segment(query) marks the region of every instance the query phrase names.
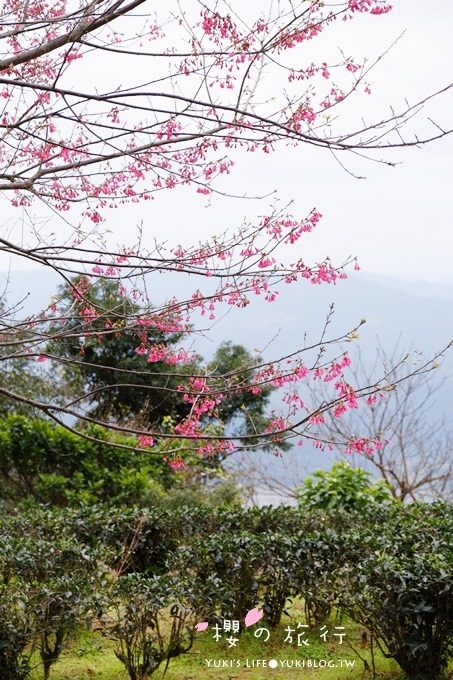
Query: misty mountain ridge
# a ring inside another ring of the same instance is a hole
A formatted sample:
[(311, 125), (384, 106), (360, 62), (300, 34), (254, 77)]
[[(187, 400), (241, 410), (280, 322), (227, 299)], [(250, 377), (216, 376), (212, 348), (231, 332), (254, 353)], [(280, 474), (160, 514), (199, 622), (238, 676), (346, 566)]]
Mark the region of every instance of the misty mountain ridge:
[[(373, 365), (378, 345), (389, 355), (401, 356), (407, 350), (420, 350), (427, 359), (446, 346), (453, 338), (453, 286), (425, 283), (412, 284), (383, 276), (355, 273), (347, 279), (332, 285), (295, 284), (284, 286), (275, 302), (269, 303), (255, 296), (247, 309), (228, 308), (224, 316), (219, 311), (219, 318), (203, 333), (194, 335), (190, 341), (194, 349), (207, 358), (211, 357), (220, 342), (229, 340), (244, 345), (251, 351), (256, 350), (268, 361), (319, 341), (331, 303), (333, 311), (326, 333), (326, 339), (338, 337), (347, 333), (364, 319), (366, 323), (359, 328), (359, 340), (346, 346), (352, 354), (358, 347), (365, 363)], [(51, 296), (56, 293), (59, 279), (53, 272), (32, 271), (0, 273), (0, 293), (4, 290), (7, 282), (7, 300), (10, 305), (19, 304), (14, 313), (20, 318), (38, 312), (47, 305)], [(448, 352), (440, 371), (447, 380), (450, 394), (453, 371), (452, 352)], [(207, 324), (204, 317), (195, 318), (195, 326), (205, 328)], [(187, 294), (187, 286), (181, 293)], [(164, 286), (165, 276), (160, 279)]]

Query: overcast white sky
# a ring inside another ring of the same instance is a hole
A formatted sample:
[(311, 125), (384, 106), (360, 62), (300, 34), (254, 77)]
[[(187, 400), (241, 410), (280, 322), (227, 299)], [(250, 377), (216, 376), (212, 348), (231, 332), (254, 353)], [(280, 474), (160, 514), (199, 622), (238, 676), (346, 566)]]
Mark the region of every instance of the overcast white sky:
[[(320, 258), (328, 255), (337, 263), (351, 254), (357, 255), (363, 270), (413, 281), (420, 280), (442, 283), (453, 283), (452, 157), (453, 137), (420, 149), (403, 150), (389, 157), (402, 163), (395, 168), (361, 160), (341, 158), (351, 170), (367, 177), (359, 181), (342, 169), (329, 152), (305, 147), (282, 149), (272, 156), (254, 155), (238, 158), (236, 172), (224, 182), (227, 190), (263, 194), (277, 190), (282, 204), (294, 199), (294, 213), (304, 215), (315, 205), (325, 216), (318, 230), (304, 239), (299, 254)], [(389, 103), (397, 108), (407, 96), (410, 103), (448, 84), (453, 75), (453, 52), (451, 48), (451, 28), (453, 24), (453, 3), (449, 0), (439, 0), (429, 5), (423, 0), (396, 0), (393, 11), (381, 17), (364, 16), (352, 22), (340, 22), (322, 38), (314, 49), (325, 55), (329, 49), (334, 56), (340, 46), (349, 56), (375, 58), (405, 30), (404, 36), (372, 73), (373, 95), (363, 104), (368, 107), (367, 118), (387, 112)], [(236, 200), (227, 203), (215, 197), (209, 202), (190, 191), (160, 194), (156, 200), (139, 207), (112, 213), (111, 224), (117, 243), (125, 242), (134, 225), (143, 220), (145, 242), (169, 237), (176, 243), (190, 243), (194, 237), (201, 237), (238, 226), (245, 215), (250, 218), (265, 211), (269, 201), (265, 199), (259, 203)], [(417, 121), (421, 132), (428, 130), (426, 120), (428, 114), (444, 127), (453, 127), (452, 93), (431, 104)], [(4, 258), (0, 260), (0, 269), (6, 269), (10, 263)], [(11, 263), (13, 268), (25, 269), (26, 263)]]
[[(341, 157), (353, 171), (366, 176), (367, 180), (357, 180), (346, 173), (328, 152), (311, 148), (283, 149), (271, 157), (249, 156), (231, 180), (235, 188), (246, 186), (251, 194), (277, 189), (283, 203), (294, 198), (294, 210), (304, 213), (315, 205), (325, 216), (318, 230), (304, 239), (300, 247), (320, 258), (328, 254), (337, 262), (351, 254), (358, 255), (362, 270), (412, 280), (424, 280), (443, 283), (453, 282), (452, 137), (423, 148), (396, 152), (389, 157), (402, 163), (395, 168)], [(406, 97), (412, 103), (449, 83), (453, 78), (453, 54), (451, 36), (453, 21), (453, 3), (449, 0), (438, 0), (428, 7), (422, 0), (396, 0), (393, 12), (375, 19), (366, 15), (348, 23), (339, 22), (318, 44), (319, 52), (328, 47), (334, 55), (339, 45), (348, 54), (375, 58), (405, 30), (403, 37), (372, 73), (373, 95), (367, 100), (369, 118), (376, 112), (388, 113), (388, 105), (400, 106)], [(418, 129), (425, 130), (428, 115), (445, 127), (453, 127), (453, 91), (431, 105), (418, 119)], [(206, 224), (205, 233), (212, 233), (217, 220), (222, 220), (224, 214), (214, 201), (207, 215), (192, 218), (199, 224)], [(239, 220), (244, 210), (253, 211), (251, 204), (229, 205), (229, 216), (236, 215)], [(173, 224), (184, 236), (185, 222), (175, 217)], [(170, 222), (171, 207), (169, 200), (164, 220), (167, 229)]]

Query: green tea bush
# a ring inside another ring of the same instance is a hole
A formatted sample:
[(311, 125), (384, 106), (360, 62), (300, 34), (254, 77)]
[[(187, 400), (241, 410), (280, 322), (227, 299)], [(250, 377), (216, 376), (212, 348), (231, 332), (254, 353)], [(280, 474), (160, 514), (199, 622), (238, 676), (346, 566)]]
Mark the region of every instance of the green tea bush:
[(176, 552), (169, 565), (172, 571), (189, 575), (201, 582), (213, 577), (219, 581), (219, 587), (215, 595), (215, 602), (206, 602), (205, 609), (218, 612), (223, 618), (242, 620), (248, 611), (259, 604), (259, 577), (266, 559), (266, 544), (253, 534), (239, 531), (235, 533), (220, 532), (204, 538), (197, 538)]
[(368, 628), (387, 654), (396, 660), (410, 680), (431, 680), (445, 674), (453, 649), (453, 509), (451, 504), (437, 503), (432, 505), (426, 504), (400, 505), (376, 514), (375, 523), (352, 526), (348, 532), (345, 547), (347, 560), (339, 572), (340, 580), (343, 585), (341, 596), (341, 608), (355, 620)]
[(341, 533), (324, 521), (318, 528), (313, 528), (310, 532), (298, 534), (295, 538), (297, 565), (294, 574), (295, 591), (304, 601), (305, 614), (308, 625), (317, 625), (326, 622), (337, 602), (339, 590), (338, 575), (339, 566), (344, 558), (343, 541)]
[[(45, 680), (49, 678), (51, 666), (56, 662), (67, 643), (91, 608), (97, 591), (104, 584), (105, 570), (98, 554), (69, 535), (54, 533), (56, 523), (53, 517), (47, 513), (32, 512), (36, 525), (31, 517), (3, 518), (0, 535), (0, 664), (5, 680), (23, 680), (30, 672), (31, 650), (36, 648), (40, 654)], [(49, 519), (50, 526), (45, 529), (45, 516)]]
[(35, 621), (30, 607), (29, 588), (27, 583), (16, 580), (7, 584), (0, 582), (0, 664), (2, 680), (26, 680), (31, 672), (31, 648), (30, 644), (36, 635)]
[[(100, 604), (89, 595), (95, 589), (103, 602), (115, 582), (117, 610), (120, 614), (129, 598), (124, 589), (130, 588), (139, 605), (149, 597), (151, 613), (158, 618), (171, 602), (188, 611), (194, 620), (243, 619), (250, 608), (263, 607), (268, 626), (278, 626), (289, 600), (296, 596), (303, 598), (308, 624), (323, 624), (333, 611), (343, 613), (368, 628), (385, 653), (395, 659), (411, 680), (432, 679), (445, 673), (452, 650), (453, 506), (445, 503), (404, 505), (373, 500), (357, 510), (342, 503), (335, 509), (192, 507), (111, 508), (93, 504), (83, 509), (31, 507), (26, 511), (0, 516), (0, 586), (1, 590), (0, 663), (20, 680), (27, 677), (30, 645), (41, 650), (43, 667), (53, 665), (70, 636), (84, 616)], [(140, 664), (149, 672), (189, 643), (185, 624), (178, 633), (180, 613), (174, 617), (177, 644), (166, 638), (155, 638), (156, 617), (147, 627), (150, 638), (142, 638)], [(124, 629), (132, 637), (135, 624), (131, 611), (128, 620), (118, 618), (116, 630)], [(128, 651), (118, 649), (126, 660)]]
[(166, 661), (168, 666), (170, 659), (189, 651), (193, 643), (194, 631), (193, 609), (189, 606), (193, 599), (193, 593), (180, 580), (165, 576), (148, 578), (140, 574), (129, 574), (118, 579), (111, 591), (105, 593), (105, 606), (113, 620), (105, 629), (105, 635), (115, 642), (115, 654), (124, 666), (131, 680), (146, 680)]
[(264, 538), (265, 554), (264, 562), (258, 576), (260, 600), (267, 623), (273, 628), (279, 625), (289, 599), (297, 593), (297, 581), (296, 577), (300, 565), (297, 552), (298, 548), (297, 539), (282, 532), (283, 533), (272, 533)]

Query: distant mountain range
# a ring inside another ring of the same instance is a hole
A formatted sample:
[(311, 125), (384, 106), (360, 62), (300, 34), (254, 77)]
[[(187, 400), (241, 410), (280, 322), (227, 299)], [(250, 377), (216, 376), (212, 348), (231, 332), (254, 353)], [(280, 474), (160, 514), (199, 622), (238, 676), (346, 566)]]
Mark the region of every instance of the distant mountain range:
[[(291, 352), (318, 339), (330, 304), (334, 304), (334, 314), (327, 333), (328, 337), (334, 337), (349, 331), (364, 317), (368, 322), (360, 329), (360, 349), (365, 362), (373, 362), (378, 344), (390, 355), (397, 346), (400, 353), (409, 349), (421, 350), (427, 358), (453, 340), (453, 286), (420, 282), (412, 284), (383, 276), (358, 273), (334, 286), (322, 285), (285, 286), (276, 302), (268, 303), (258, 297), (244, 310), (234, 309), (213, 325), (209, 332), (195, 336), (194, 347), (203, 356), (209, 357), (222, 340), (230, 340), (245, 345), (249, 350), (257, 349), (266, 358), (277, 357)], [(21, 301), (21, 315), (39, 311), (56, 291), (57, 279), (52, 273), (35, 271), (11, 272), (8, 283), (8, 299), (10, 303)], [(294, 480), (294, 468), (312, 472), (316, 467), (330, 467), (332, 456), (305, 446), (285, 456), (283, 462), (269, 454), (265, 459), (270, 474), (289, 481)], [(453, 347), (442, 364), (439, 374), (445, 378), (445, 383), (439, 392), (436, 407), (436, 418), (443, 413), (447, 419), (451, 419), (453, 400)], [(257, 460), (263, 461), (262, 454), (247, 455), (252, 466)], [(0, 292), (5, 287), (6, 273), (0, 273)], [(200, 326), (205, 324), (204, 318), (199, 318)]]
[[(397, 344), (403, 349), (416, 348), (428, 355), (440, 349), (453, 339), (453, 286), (419, 282), (412, 284), (387, 277), (358, 273), (334, 285), (290, 285), (283, 288), (277, 302), (267, 303), (257, 296), (245, 310), (231, 309), (205, 332), (196, 336), (196, 349), (206, 356), (211, 354), (219, 342), (226, 340), (242, 343), (250, 349), (257, 348), (267, 357), (288, 353), (303, 345), (306, 333), (307, 342), (316, 341), (322, 328), (330, 304), (334, 302), (334, 314), (329, 327), (329, 337), (345, 333), (364, 318), (367, 322), (360, 330), (361, 348), (364, 353), (372, 356), (378, 343), (390, 353)], [(33, 271), (0, 272), (0, 296), (6, 290), (9, 304), (19, 303), (20, 316), (38, 312), (56, 291), (59, 280), (51, 271)], [(201, 329), (206, 327), (206, 320), (202, 316), (197, 321)], [(165, 292), (165, 277), (162, 275), (162, 298)], [(186, 286), (182, 293), (187, 294)]]

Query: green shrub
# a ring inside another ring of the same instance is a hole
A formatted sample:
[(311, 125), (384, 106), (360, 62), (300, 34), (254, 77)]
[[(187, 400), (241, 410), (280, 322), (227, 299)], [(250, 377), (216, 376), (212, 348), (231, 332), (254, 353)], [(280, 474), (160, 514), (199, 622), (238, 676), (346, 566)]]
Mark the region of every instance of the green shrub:
[(320, 527), (298, 534), (295, 538), (297, 564), (294, 575), (295, 592), (303, 599), (306, 619), (309, 625), (318, 625), (326, 622), (338, 600), (339, 587), (338, 578), (338, 571), (344, 557), (342, 533), (329, 526), (329, 522), (325, 521)]
[(322, 510), (326, 511), (337, 510), (365, 510), (375, 506), (391, 502), (390, 488), (381, 479), (371, 484), (370, 480), (371, 474), (360, 468), (353, 468), (347, 463), (341, 462), (332, 466), (329, 471), (319, 470), (307, 477), (298, 493), (299, 508), (307, 510)]
[(259, 578), (266, 560), (266, 545), (261, 539), (250, 533), (238, 531), (234, 533), (219, 532), (210, 536), (201, 538), (197, 537), (186, 546), (181, 547), (169, 565), (173, 572), (188, 574), (199, 582), (215, 577), (219, 584), (214, 603), (206, 603), (206, 608), (218, 612), (223, 618), (242, 620), (248, 611), (259, 604)]
[(131, 680), (145, 680), (153, 674), (165, 660), (168, 666), (170, 659), (189, 651), (192, 645), (194, 628), (193, 611), (187, 604), (192, 602), (193, 598), (191, 592), (187, 592), (180, 580), (164, 576), (148, 578), (140, 574), (130, 574), (119, 578), (111, 592), (106, 593), (105, 605), (114, 623), (105, 628), (105, 634), (116, 643), (115, 654), (124, 666)]
[(346, 541), (347, 561), (340, 571), (340, 579), (342, 583), (341, 606), (353, 619), (367, 627), (389, 656), (393, 657), (411, 680), (432, 680), (446, 672), (448, 661), (453, 651), (453, 547), (451, 539), (453, 532), (453, 508), (451, 504), (438, 503), (431, 505), (427, 504), (401, 505), (380, 513), (377, 518), (378, 523), (350, 528)]
[[(308, 623), (320, 625), (336, 608), (367, 628), (386, 654), (394, 658), (411, 680), (431, 680), (445, 672), (452, 649), (453, 606), (453, 506), (445, 503), (409, 505), (371, 502), (357, 510), (343, 508), (302, 511), (298, 508), (165, 508), (110, 508), (103, 506), (72, 509), (31, 508), (20, 514), (0, 516), (0, 585), (1, 591), (0, 662), (20, 679), (27, 677), (29, 645), (38, 645), (51, 666), (91, 601), (83, 586), (92, 591), (98, 586), (108, 599), (112, 580), (118, 579), (115, 591), (118, 635), (127, 635), (126, 647), (116, 649), (127, 660), (127, 645), (137, 646), (137, 673), (149, 673), (190, 643), (191, 622), (221, 617), (243, 620), (248, 610), (262, 606), (269, 626), (278, 625), (289, 599), (298, 595), (304, 599)], [(171, 605), (178, 604), (168, 630), (175, 626), (175, 639), (158, 636), (154, 628)], [(142, 631), (142, 642), (134, 637), (134, 626), (142, 625), (148, 614), (143, 610), (142, 624), (132, 610), (124, 617), (126, 603), (136, 601), (137, 611), (148, 601), (150, 621)]]
[(299, 567), (299, 561), (297, 553), (298, 544), (296, 538), (283, 533), (272, 533), (263, 539), (265, 547), (265, 559), (258, 578), (259, 582), (259, 593), (266, 621), (273, 628), (279, 625), (289, 599), (297, 593), (297, 581), (296, 577)]
[(0, 664), (2, 680), (27, 680), (32, 670), (30, 662), (31, 656), (31, 649), (30, 644), (36, 634), (34, 618), (29, 606), (30, 602), (28, 593), (29, 587), (27, 583), (16, 580), (7, 584), (0, 583)]
[(96, 592), (103, 582), (105, 569), (99, 559), (100, 554), (77, 541), (69, 530), (61, 534), (57, 531), (58, 519), (52, 513), (34, 511), (27, 517), (3, 518), (0, 536), (0, 615), (2, 622), (0, 629), (0, 668), (10, 668), (11, 679), (20, 680), (28, 675), (31, 650), (37, 648), (40, 654), (46, 680), (49, 676), (51, 667), (57, 660), (82, 618), (89, 612)]
[[(140, 449), (132, 450), (117, 448), (110, 443), (107, 431), (99, 427), (90, 426), (85, 429), (86, 434), (102, 441), (91, 441), (60, 426), (55, 426), (47, 421), (18, 415), (10, 415), (0, 421), (0, 498), (12, 504), (25, 500), (61, 506), (84, 506), (95, 503), (126, 504), (143, 502), (155, 493), (157, 481), (163, 488), (172, 484), (173, 474), (160, 452), (154, 453)], [(135, 439), (116, 436), (115, 443), (135, 446)]]

